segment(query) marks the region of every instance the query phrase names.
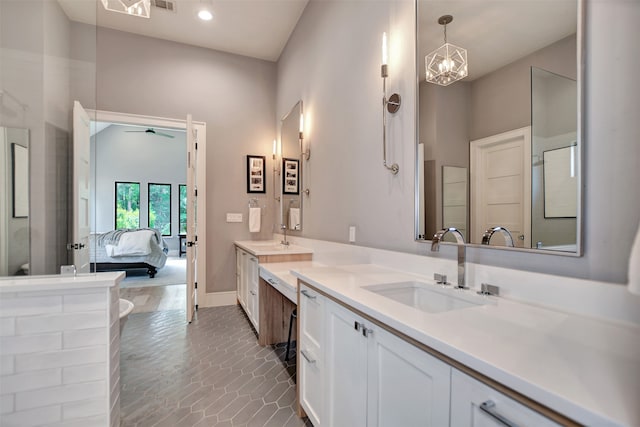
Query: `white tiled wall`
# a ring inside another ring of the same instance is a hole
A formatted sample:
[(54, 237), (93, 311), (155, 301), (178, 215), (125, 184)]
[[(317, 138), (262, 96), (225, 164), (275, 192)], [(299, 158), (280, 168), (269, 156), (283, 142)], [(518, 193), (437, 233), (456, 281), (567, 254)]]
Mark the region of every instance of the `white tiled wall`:
[(0, 299), (0, 425), (25, 427), (38, 425), (93, 426), (119, 426), (119, 321), (118, 286), (79, 290), (39, 291), (4, 293)]

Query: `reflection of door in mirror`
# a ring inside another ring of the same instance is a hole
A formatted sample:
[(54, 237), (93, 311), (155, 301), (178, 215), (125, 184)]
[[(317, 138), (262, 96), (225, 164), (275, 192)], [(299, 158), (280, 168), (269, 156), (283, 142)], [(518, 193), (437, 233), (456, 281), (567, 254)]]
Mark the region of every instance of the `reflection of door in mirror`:
[(302, 230), (302, 199), (300, 193), (300, 188), (302, 184), (302, 172), (300, 128), (300, 117), (303, 113), (302, 108), (302, 101), (298, 101), (289, 112), (282, 118), (280, 130), (281, 154), (279, 187), (276, 193), (281, 196), (280, 205), (280, 223), (278, 228), (286, 227), (287, 230), (296, 231)]
[(0, 127), (0, 164), (2, 165), (0, 177), (0, 276), (29, 274), (29, 134), (28, 130), (23, 129)]
[(468, 228), (467, 221), (468, 208), (467, 203), (468, 192), (467, 185), (468, 180), (467, 173), (467, 168), (462, 167), (442, 166), (442, 220), (443, 228), (455, 227), (460, 231), (466, 241), (469, 241), (467, 232)]
[[(531, 128), (527, 127), (470, 142), (471, 210), (472, 217), (470, 243), (481, 244), (484, 232), (498, 226), (506, 228), (512, 234), (514, 247), (530, 247), (530, 226), (531, 222), (530, 207), (531, 194), (530, 158), (531, 140), (530, 136)], [(503, 235), (496, 235), (491, 241), (492, 245), (507, 246)]]
[[(575, 197), (576, 218), (545, 217), (545, 201), (543, 163), (543, 151), (575, 145), (575, 163), (580, 165), (580, 142), (576, 124), (581, 116), (577, 100), (580, 83), (576, 83), (582, 38), (577, 32), (577, 24), (583, 11), (577, 1), (549, 2), (526, 0), (515, 2), (498, 2), (490, 0), (463, 0), (452, 2), (417, 0), (417, 56), (418, 94), (416, 157), (416, 235), (418, 240), (429, 239), (435, 231), (445, 227), (467, 227), (466, 241), (480, 245), (486, 227), (502, 226), (512, 232), (515, 246), (569, 251), (579, 254), (580, 191)], [(448, 41), (468, 51), (468, 74), (460, 80), (444, 85), (426, 79), (425, 59), (443, 45), (443, 29), (437, 20), (446, 15), (454, 16), (447, 30)], [(471, 142), (498, 136), (530, 127), (529, 146), (511, 147), (507, 150), (485, 147), (484, 159), (493, 165), (474, 166), (471, 161)], [(465, 168), (469, 171), (466, 222), (462, 216), (463, 206), (455, 204), (446, 193), (454, 185), (445, 174), (453, 172), (448, 167)], [(494, 235), (491, 245), (506, 244), (501, 235)], [(474, 209), (473, 201), (483, 199), (484, 209)], [(579, 189), (580, 167), (575, 167), (575, 180)], [(474, 171), (482, 171), (484, 176), (474, 182)], [(517, 172), (506, 166), (518, 165)], [(573, 88), (569, 88), (563, 81), (572, 82)], [(531, 176), (531, 185), (527, 184), (527, 176)], [(504, 155), (519, 159), (503, 159)], [(450, 216), (455, 209), (457, 217)]]

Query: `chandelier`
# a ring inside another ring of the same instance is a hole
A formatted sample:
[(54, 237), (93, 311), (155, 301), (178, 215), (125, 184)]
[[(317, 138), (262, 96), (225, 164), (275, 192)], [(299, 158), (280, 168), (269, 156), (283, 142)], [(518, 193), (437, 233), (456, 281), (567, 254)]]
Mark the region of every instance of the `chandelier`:
[(150, 18), (150, 0), (102, 0), (105, 9), (111, 11), (122, 13), (139, 17)]
[(443, 86), (447, 86), (454, 82), (462, 79), (468, 75), (467, 50), (447, 42), (446, 25), (452, 22), (453, 18), (451, 15), (445, 15), (438, 18), (438, 23), (444, 26), (444, 44), (440, 47), (430, 53), (425, 57), (426, 77), (426, 81)]

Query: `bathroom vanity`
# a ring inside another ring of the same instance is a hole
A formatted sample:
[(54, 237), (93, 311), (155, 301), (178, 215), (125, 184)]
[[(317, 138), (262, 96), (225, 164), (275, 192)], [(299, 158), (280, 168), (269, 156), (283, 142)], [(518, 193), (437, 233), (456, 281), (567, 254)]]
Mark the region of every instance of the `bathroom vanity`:
[(284, 287), (279, 290), (280, 282), (274, 277), (261, 278), (260, 265), (278, 263), (307, 262), (311, 260), (313, 251), (303, 247), (292, 245), (282, 245), (277, 241), (236, 241), (236, 279), (238, 304), (243, 308), (258, 335), (259, 345), (266, 345), (287, 341), (289, 319), (295, 305), (290, 296), (296, 292), (289, 289), (289, 297), (285, 295), (288, 291)]
[(300, 413), (308, 415), (315, 427), (338, 425), (423, 425), (425, 420), (432, 426), (509, 425), (557, 426), (562, 425), (638, 425), (640, 418), (636, 403), (640, 330), (635, 326), (603, 321), (520, 303), (500, 297), (478, 295), (474, 290), (461, 290), (436, 284), (427, 278), (372, 264), (297, 269), (291, 273), (299, 279), (298, 308), (298, 386)]

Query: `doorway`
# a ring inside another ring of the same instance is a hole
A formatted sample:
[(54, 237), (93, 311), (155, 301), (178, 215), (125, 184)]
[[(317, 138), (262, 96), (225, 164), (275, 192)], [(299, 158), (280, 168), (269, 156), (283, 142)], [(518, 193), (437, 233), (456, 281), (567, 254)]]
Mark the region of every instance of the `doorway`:
[[(205, 267), (206, 248), (205, 239), (198, 240), (197, 245), (186, 245), (197, 240), (197, 230), (206, 230), (204, 210), (206, 203), (204, 164), (206, 143), (206, 124), (187, 120), (172, 119), (101, 111), (95, 111), (90, 115), (95, 119), (96, 131), (102, 135), (102, 142), (108, 144), (115, 139), (115, 152), (124, 152), (119, 159), (101, 155), (102, 151), (96, 149), (92, 156), (93, 161), (103, 170), (108, 169), (106, 184), (104, 175), (93, 171), (96, 212), (92, 213), (93, 231), (99, 232), (106, 228), (115, 230), (125, 228), (153, 228), (159, 230), (168, 255), (164, 264), (151, 279), (144, 270), (132, 270), (121, 284), (121, 294), (124, 298), (134, 300), (138, 310), (147, 311), (186, 308), (187, 320), (191, 321), (198, 299), (203, 302), (205, 295)], [(149, 170), (149, 161), (144, 161), (145, 156), (152, 158), (166, 158), (161, 162), (152, 161), (155, 168), (148, 178), (144, 178), (145, 168)], [(123, 188), (121, 192), (136, 198), (132, 201), (127, 199), (121, 204), (118, 185)], [(200, 173), (194, 177), (190, 177), (190, 171), (197, 168)], [(140, 141), (135, 149), (131, 148), (133, 140)], [(114, 170), (123, 172), (116, 180)], [(198, 188), (198, 204), (193, 198)], [(126, 160), (128, 148), (130, 158)], [(194, 211), (192, 215), (187, 215), (188, 211)], [(187, 132), (190, 125), (193, 131)]]

